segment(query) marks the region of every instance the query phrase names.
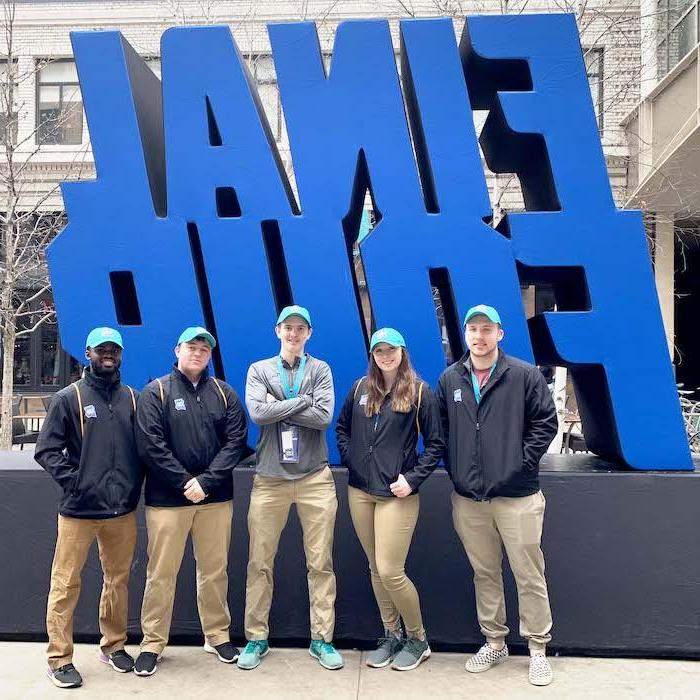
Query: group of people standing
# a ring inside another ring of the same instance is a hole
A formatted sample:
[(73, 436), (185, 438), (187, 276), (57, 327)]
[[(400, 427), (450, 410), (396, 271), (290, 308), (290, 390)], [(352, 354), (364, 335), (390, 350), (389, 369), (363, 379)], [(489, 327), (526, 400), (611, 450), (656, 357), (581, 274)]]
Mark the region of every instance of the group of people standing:
[[(177, 340), (173, 371), (149, 383), (140, 394), (119, 381), (123, 342), (118, 330), (95, 328), (86, 339), (87, 366), (82, 379), (58, 392), (51, 403), (37, 443), (36, 458), (63, 490), (47, 608), (48, 678), (61, 689), (80, 686), (83, 680), (73, 664), (73, 617), (80, 590), (81, 573), (93, 540), (97, 539), (104, 579), (99, 612), (101, 661), (118, 671), (152, 676), (168, 642), (177, 578), (188, 536), (192, 539), (197, 575), (197, 604), (207, 652), (242, 669), (255, 669), (267, 654), (275, 556), (291, 505), (295, 504), (303, 531), (310, 604), (310, 653), (325, 669), (341, 669), (344, 660), (333, 644), (336, 589), (332, 549), (338, 501), (325, 436), (334, 414), (334, 386), (329, 365), (304, 351), (313, 331), (309, 311), (297, 305), (283, 308), (275, 326), (280, 354), (253, 364), (247, 374), (245, 402), (250, 419), (260, 427), (248, 517), (249, 545), (244, 626), (247, 643), (241, 652), (231, 644), (227, 573), (233, 502), (232, 470), (247, 452), (247, 417), (235, 390), (207, 372), (216, 339), (203, 327), (187, 327)], [(545, 504), (538, 482), (538, 463), (558, 430), (555, 409), (544, 378), (536, 367), (508, 356), (498, 346), (504, 332), (497, 310), (482, 304), (469, 309), (463, 321), (468, 352), (441, 375), (435, 392), (415, 374), (402, 334), (388, 327), (372, 334), (368, 372), (353, 384), (340, 411), (335, 430), (342, 463), (348, 470), (350, 515), (367, 560), (384, 633), (366, 659), (368, 666), (412, 670), (431, 655), (417, 591), (404, 568), (419, 513), (419, 489), (442, 459), (454, 485), (452, 508), (454, 525), (473, 569), (478, 619), (486, 642), (466, 664), (467, 672), (483, 672), (508, 657), (501, 554), (504, 546), (519, 590), (520, 632), (530, 647), (529, 681), (535, 685), (548, 685), (553, 674), (545, 653), (552, 623), (540, 544)], [(141, 616), (143, 638), (136, 661), (126, 652), (128, 583), (136, 540), (136, 510), (144, 478), (149, 557)]]

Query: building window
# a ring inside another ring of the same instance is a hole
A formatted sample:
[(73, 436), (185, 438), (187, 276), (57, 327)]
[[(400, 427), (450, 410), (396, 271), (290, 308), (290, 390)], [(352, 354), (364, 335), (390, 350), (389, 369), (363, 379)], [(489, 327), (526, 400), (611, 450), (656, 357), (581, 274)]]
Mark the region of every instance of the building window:
[(591, 47), (584, 50), (584, 57), (588, 82), (591, 92), (596, 119), (600, 130), (603, 130), (604, 113), (603, 71), (603, 48)]
[(83, 124), (83, 107), (75, 63), (70, 60), (52, 60), (40, 66), (38, 71), (37, 92), (37, 143), (49, 145), (78, 145), (82, 144)]
[(657, 78), (661, 78), (669, 72), (683, 57), (697, 45), (700, 34), (698, 0), (657, 0)]
[(40, 382), (42, 386), (58, 386), (60, 379), (60, 371), (61, 357), (59, 351), (58, 334), (56, 325), (46, 325), (42, 328), (40, 348), (40, 359), (41, 375)]
[(26, 335), (15, 338), (14, 371), (14, 385), (19, 388), (24, 388), (32, 384), (31, 362), (30, 341), (30, 337)]
[[(56, 322), (46, 321), (30, 333), (16, 337), (15, 346), (13, 380), (15, 392), (25, 394), (55, 391), (80, 378), (83, 367), (79, 362), (62, 350)], [(30, 330), (40, 317), (42, 309), (50, 308), (52, 302), (50, 291), (46, 296), (32, 303), (31, 309), (36, 311), (35, 315), (18, 317), (17, 331)], [(27, 297), (33, 294), (34, 290), (26, 290), (19, 295)]]
[[(17, 126), (18, 122), (17, 103), (17, 66), (16, 61), (12, 62), (11, 70), (9, 72), (7, 60), (0, 59), (0, 144), (6, 144), (9, 137), (9, 143), (15, 145), (17, 142)], [(12, 87), (12, 94), (10, 94), (10, 87)]]

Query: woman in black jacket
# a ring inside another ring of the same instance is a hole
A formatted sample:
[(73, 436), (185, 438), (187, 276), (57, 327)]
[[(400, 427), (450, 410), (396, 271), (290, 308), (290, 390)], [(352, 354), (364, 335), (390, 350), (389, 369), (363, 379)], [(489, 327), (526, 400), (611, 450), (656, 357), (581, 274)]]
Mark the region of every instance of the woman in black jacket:
[[(431, 654), (422, 621), (418, 593), (405, 572), (405, 563), (419, 512), (418, 488), (434, 469), (444, 449), (438, 405), (430, 388), (418, 378), (411, 364), (403, 337), (395, 329), (385, 328), (374, 333), (371, 340), (368, 374), (355, 383), (344, 404), (337, 422), (336, 435), (341, 458), (349, 473), (349, 505), (354, 526), (369, 562), (372, 585), (385, 629), (377, 649), (369, 655), (367, 663), (372, 667), (382, 667), (391, 663), (395, 670), (409, 670), (415, 668)], [(419, 433), (423, 435), (424, 451), (419, 457), (416, 452)], [(401, 635), (401, 618), (406, 626), (406, 638)]]

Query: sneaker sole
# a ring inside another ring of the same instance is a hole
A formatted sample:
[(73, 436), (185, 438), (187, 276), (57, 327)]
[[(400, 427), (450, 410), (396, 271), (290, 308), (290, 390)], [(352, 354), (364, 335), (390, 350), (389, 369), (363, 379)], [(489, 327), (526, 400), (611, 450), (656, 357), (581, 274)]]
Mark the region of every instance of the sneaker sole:
[(394, 658), (395, 657), (390, 657), (385, 661), (381, 663), (373, 663), (368, 660), (366, 663), (367, 666), (371, 668), (383, 668), (387, 666), (393, 662)]
[(310, 656), (315, 659), (319, 662), (321, 666), (327, 670), (339, 670), (343, 668), (344, 662), (339, 665), (335, 666), (330, 666), (326, 664), (322, 661), (320, 657), (315, 654), (309, 649), (308, 651)]
[(157, 670), (157, 666), (161, 661), (162, 657), (158, 656), (156, 660), (156, 664), (153, 669), (154, 670), (149, 671), (143, 670), (139, 671), (134, 668), (134, 672), (136, 676), (146, 677), (151, 676), (155, 674)]
[(83, 682), (77, 683), (64, 683), (55, 678), (55, 676), (49, 671), (47, 671), (47, 676), (52, 683), (57, 687), (63, 689), (76, 688), (81, 686)]
[(98, 653), (98, 660), (103, 664), (111, 666), (113, 670), (119, 673), (127, 673), (133, 671), (133, 666), (128, 669), (121, 669), (116, 666), (111, 659), (102, 653)]
[(207, 643), (205, 643), (203, 647), (204, 651), (208, 653), (215, 654), (221, 662), (229, 664), (235, 663), (239, 657), (239, 654), (235, 654), (233, 658), (229, 659), (223, 657), (219, 654), (215, 648)]
[(258, 655), (256, 664), (252, 666), (242, 666), (239, 664), (237, 664), (238, 668), (242, 670), (253, 670), (257, 668), (261, 663), (262, 658), (268, 655), (270, 651), (269, 646), (262, 654)]
[(505, 657), (501, 658), (486, 666), (479, 668), (470, 668), (468, 665), (468, 661), (465, 665), (465, 670), (470, 673), (479, 673), (484, 672), (505, 661), (509, 657)]
[(392, 665), (392, 669), (398, 671), (408, 671), (413, 670), (418, 667), (421, 663), (429, 658), (431, 654), (431, 649), (427, 648), (416, 661), (415, 663), (409, 666), (400, 666)]

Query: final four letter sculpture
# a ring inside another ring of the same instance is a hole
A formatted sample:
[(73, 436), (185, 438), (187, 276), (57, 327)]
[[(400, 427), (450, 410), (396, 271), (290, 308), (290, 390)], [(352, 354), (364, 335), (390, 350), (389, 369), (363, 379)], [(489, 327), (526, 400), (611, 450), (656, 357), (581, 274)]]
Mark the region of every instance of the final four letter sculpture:
[[(352, 259), (366, 191), (370, 191), (379, 222), (360, 246), (376, 326), (400, 327), (409, 339), (414, 362), (431, 384), (446, 365), (432, 291), (439, 288), (453, 355), (463, 352), (458, 312), (480, 301), (499, 307), (506, 331), (505, 350), (527, 360), (570, 367), (588, 445), (597, 454), (638, 469), (692, 469), (640, 214), (615, 209), (573, 15), (467, 17), (459, 45), (450, 19), (402, 21), (400, 76), (386, 20), (347, 22), (338, 26), (330, 70), (326, 71), (313, 23), (275, 24), (268, 26), (297, 189), (290, 185), (248, 67), (226, 27), (168, 29), (162, 40), (162, 84), (118, 32), (74, 33), (72, 37), (97, 171), (96, 181), (62, 185), (69, 224), (49, 249), (49, 263), (64, 349), (81, 358), (86, 328), (107, 324), (119, 328), (132, 351), (123, 369), (128, 382), (139, 385), (159, 372), (182, 325), (204, 323), (221, 342), (214, 368), (241, 391), (248, 365), (274, 346), (271, 325), (281, 307), (293, 301), (312, 307), (315, 329), (313, 352), (330, 363), (341, 395), (366, 366), (367, 342)], [(490, 112), (479, 141), (491, 171), (518, 174), (527, 212), (508, 214), (495, 229), (489, 224), (491, 209), (471, 109)], [(543, 281), (553, 285), (558, 310), (526, 320), (519, 285)]]

